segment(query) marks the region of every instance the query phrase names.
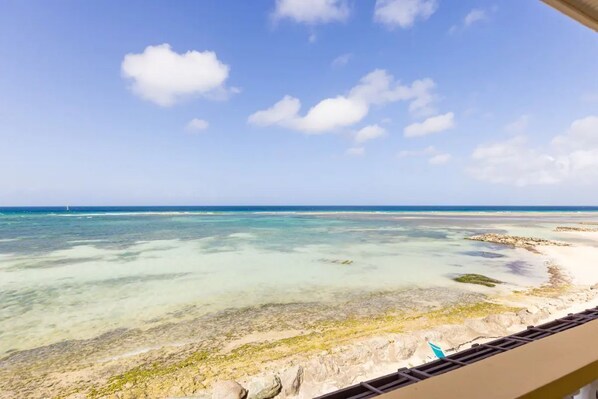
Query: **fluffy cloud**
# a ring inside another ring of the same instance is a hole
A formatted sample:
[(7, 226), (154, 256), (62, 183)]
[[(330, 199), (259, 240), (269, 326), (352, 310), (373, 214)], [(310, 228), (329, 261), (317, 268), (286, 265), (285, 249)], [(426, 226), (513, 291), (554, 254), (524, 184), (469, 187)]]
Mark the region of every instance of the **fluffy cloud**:
[(454, 127), (454, 114), (451, 112), (445, 114), (434, 116), (427, 119), (420, 123), (414, 123), (404, 128), (404, 136), (408, 138), (424, 136), (435, 133), (441, 132), (450, 129)]
[(335, 130), (339, 128), (353, 125), (361, 120), (367, 115), (369, 108), (368, 103), (359, 99), (354, 99), (341, 96), (336, 96), (338, 97), (325, 99), (310, 109), (304, 117), (298, 119), (297, 127), (301, 130), (308, 132), (318, 133)]
[(290, 96), (286, 96), (270, 108), (256, 112), (248, 118), (248, 123), (260, 126), (267, 126), (276, 125), (310, 134), (319, 134), (333, 131), (356, 124), (367, 115), (372, 105), (381, 105), (392, 102), (401, 101), (410, 101), (409, 110), (415, 114), (421, 114), (433, 111), (433, 106), (436, 96), (433, 92), (435, 85), (431, 79), (416, 80), (410, 85), (402, 85), (394, 80), (393, 76), (382, 70), (375, 70), (362, 78), (359, 83), (346, 94), (324, 99), (309, 109), (304, 116), (299, 115), (301, 104), (299, 99)]
[(494, 183), (504, 183), (522, 186), (533, 184), (552, 184), (561, 180), (562, 166), (555, 157), (526, 147), (525, 137), (519, 136), (502, 142), (478, 146), (472, 155), (475, 164), (470, 170), (473, 176), (477, 179)]
[(438, 150), (434, 146), (430, 146), (422, 150), (407, 150), (399, 152), (398, 157), (399, 159), (403, 158), (416, 157), (427, 157), (429, 165), (440, 165), (445, 164), (453, 158), (450, 154), (442, 152)]
[(436, 11), (438, 5), (436, 0), (376, 0), (374, 15), (374, 20), (392, 29), (399, 27), (406, 29), (412, 27), (417, 19), (426, 20)]
[(530, 148), (525, 137), (519, 136), (500, 142), (482, 145), (476, 148), (472, 155), (473, 163), (469, 172), (477, 179), (494, 183), (509, 184), (519, 186), (553, 184), (565, 181), (594, 182), (598, 179), (598, 116), (589, 116), (573, 122), (564, 134), (554, 138), (551, 143), (543, 149), (539, 148)]
[(598, 116), (589, 116), (584, 118), (576, 120), (572, 123), (564, 135), (557, 136), (553, 139), (552, 144), (558, 147), (566, 149), (581, 149), (594, 147), (598, 147)]
[(349, 8), (347, 4), (347, 0), (277, 0), (273, 16), (276, 20), (288, 18), (296, 22), (314, 25), (315, 24), (339, 21), (343, 21), (347, 19), (349, 15)]
[(249, 117), (248, 122), (255, 125), (262, 126), (279, 125), (291, 128), (301, 107), (300, 101), (296, 98), (287, 95), (281, 100), (268, 109), (256, 112)]
[(356, 143), (363, 143), (377, 138), (382, 137), (386, 134), (386, 130), (378, 125), (377, 124), (373, 125), (370, 125), (363, 128), (356, 132), (354, 139)]
[(268, 109), (259, 111), (253, 114), (249, 117), (248, 122), (253, 125), (262, 126), (278, 125), (287, 128), (297, 130), (310, 134), (318, 134), (355, 124), (365, 117), (368, 112), (368, 105), (362, 101), (353, 101), (345, 96), (340, 96), (323, 100), (310, 109), (304, 117), (298, 115), (301, 106), (300, 101), (296, 98), (286, 96)]
[(191, 132), (196, 132), (204, 130), (208, 128), (210, 124), (206, 121), (202, 119), (195, 118), (188, 122), (185, 129)]
[(121, 70), (124, 77), (132, 81), (131, 87), (134, 93), (142, 98), (153, 102), (161, 106), (170, 106), (184, 98), (199, 95), (210, 96), (226, 90), (223, 86), (229, 74), (229, 67), (219, 60), (214, 52), (208, 51), (191, 51), (181, 54), (174, 52), (168, 43), (155, 46), (147, 46), (143, 52), (138, 54), (130, 53), (125, 56), (121, 66)]

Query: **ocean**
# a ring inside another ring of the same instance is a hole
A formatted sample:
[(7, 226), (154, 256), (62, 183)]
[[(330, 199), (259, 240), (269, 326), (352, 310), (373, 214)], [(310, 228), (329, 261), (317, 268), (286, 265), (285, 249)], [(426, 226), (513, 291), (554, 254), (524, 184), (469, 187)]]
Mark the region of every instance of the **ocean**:
[[(491, 232), (559, 239), (553, 228), (559, 224), (598, 220), (598, 207), (418, 207), (312, 206), (260, 207), (86, 207), (0, 208), (0, 355), (76, 340), (89, 339), (117, 330), (144, 330), (167, 324), (178, 323), (233, 309), (240, 310), (275, 304), (317, 304), (339, 305), (350, 299), (380, 293), (440, 287), (456, 290), (490, 292), (488, 287), (468, 286), (454, 282), (452, 277), (465, 273), (480, 273), (505, 281), (509, 289), (537, 285), (546, 279), (545, 259), (525, 250), (466, 240), (470, 235)], [(165, 344), (169, 337), (162, 337), (155, 344)]]

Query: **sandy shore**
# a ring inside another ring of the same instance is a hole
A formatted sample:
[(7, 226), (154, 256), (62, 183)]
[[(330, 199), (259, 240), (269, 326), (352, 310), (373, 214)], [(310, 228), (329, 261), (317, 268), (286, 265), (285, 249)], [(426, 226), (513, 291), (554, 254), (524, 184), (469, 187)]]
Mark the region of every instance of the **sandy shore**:
[[(234, 380), (250, 390), (265, 380), (280, 381), (282, 391), (277, 397), (307, 398), (391, 372), (400, 367), (417, 365), (434, 358), (426, 342), (431, 341), (451, 352), (475, 343), (500, 337), (571, 312), (598, 305), (598, 266), (598, 234), (593, 232), (559, 232), (562, 242), (574, 236), (575, 245), (567, 246), (536, 246), (537, 256), (544, 257), (547, 267), (546, 282), (540, 286), (522, 290), (507, 287), (464, 289), (431, 288), (363, 295), (357, 294), (340, 305), (306, 304), (281, 304), (249, 309), (227, 311), (194, 320), (169, 324), (148, 330), (116, 330), (90, 340), (68, 341), (33, 350), (18, 352), (0, 360), (0, 398), (122, 398), (209, 397), (214, 384), (223, 380)], [(173, 343), (168, 346), (158, 345), (167, 336)], [(289, 384), (297, 385), (298, 390), (287, 390)]]

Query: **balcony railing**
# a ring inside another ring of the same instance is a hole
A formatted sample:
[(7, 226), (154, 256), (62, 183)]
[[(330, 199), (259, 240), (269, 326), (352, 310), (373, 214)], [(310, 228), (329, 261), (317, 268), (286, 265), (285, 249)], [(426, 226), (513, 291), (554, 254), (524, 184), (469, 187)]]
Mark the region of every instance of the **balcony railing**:
[(394, 373), (334, 392), (322, 396), (317, 399), (365, 399), (377, 396), (381, 399), (415, 399), (448, 398), (471, 399), (511, 399), (515, 398), (536, 399), (556, 398), (597, 399), (596, 393), (598, 376), (598, 308), (594, 308), (527, 329), (518, 333), (483, 344), (475, 345), (471, 348), (411, 369), (401, 369)]

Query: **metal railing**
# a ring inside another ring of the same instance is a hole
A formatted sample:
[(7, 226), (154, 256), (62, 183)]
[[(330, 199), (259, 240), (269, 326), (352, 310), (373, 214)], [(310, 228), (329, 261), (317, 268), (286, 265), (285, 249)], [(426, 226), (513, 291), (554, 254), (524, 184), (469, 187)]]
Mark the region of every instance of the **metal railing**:
[[(402, 388), (463, 367), (498, 354), (503, 353), (541, 339), (545, 338), (598, 319), (598, 307), (574, 314), (570, 314), (562, 318), (536, 326), (530, 326), (521, 332), (482, 344), (475, 344), (470, 348), (413, 368), (402, 368), (393, 373), (367, 381), (333, 392), (321, 396), (315, 399), (367, 399)], [(598, 336), (595, 343), (598, 346)]]

